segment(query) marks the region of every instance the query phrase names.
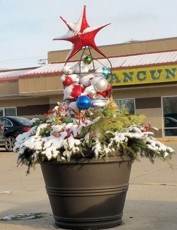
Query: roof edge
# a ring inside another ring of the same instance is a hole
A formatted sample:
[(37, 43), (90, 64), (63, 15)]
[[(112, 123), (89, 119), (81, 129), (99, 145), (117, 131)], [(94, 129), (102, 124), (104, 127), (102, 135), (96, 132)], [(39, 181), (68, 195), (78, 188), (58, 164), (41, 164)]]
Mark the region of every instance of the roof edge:
[[(115, 46), (120, 45), (118, 46), (130, 44), (142, 43), (146, 42), (144, 43), (148, 42), (146, 43), (153, 42), (157, 42), (161, 41), (170, 40), (177, 39), (177, 36), (173, 36), (175, 37), (160, 38), (156, 39), (140, 40), (131, 40), (126, 42), (116, 43), (101, 45), (98, 47), (103, 48), (113, 46)], [(70, 51), (70, 49), (63, 49), (59, 50), (52, 50), (48, 51), (48, 53), (55, 52), (59, 52)]]

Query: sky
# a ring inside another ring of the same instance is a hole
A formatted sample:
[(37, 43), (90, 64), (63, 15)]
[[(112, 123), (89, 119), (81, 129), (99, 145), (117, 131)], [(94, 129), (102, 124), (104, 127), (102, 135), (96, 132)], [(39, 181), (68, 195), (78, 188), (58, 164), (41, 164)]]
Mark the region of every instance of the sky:
[(128, 42), (134, 40), (146, 40), (170, 37), (177, 37), (177, 0), (91, 0), (29, 0), (0, 0), (0, 68), (17, 68), (38, 66), (41, 59), (47, 59), (47, 52), (53, 50), (69, 49), (72, 47), (71, 43), (64, 41), (53, 41), (52, 39), (63, 35), (67, 32), (67, 28), (59, 18), (60, 15), (69, 21), (76, 22), (79, 18), (81, 14), (83, 5), (87, 5), (87, 17), (90, 26), (99, 26), (108, 23), (112, 23), (97, 34), (96, 41), (97, 45), (104, 45)]

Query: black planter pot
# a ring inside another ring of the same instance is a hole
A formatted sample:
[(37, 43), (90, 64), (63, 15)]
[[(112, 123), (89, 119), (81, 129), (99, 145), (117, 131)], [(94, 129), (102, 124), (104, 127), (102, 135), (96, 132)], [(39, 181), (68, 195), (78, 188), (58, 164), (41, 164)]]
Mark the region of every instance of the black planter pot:
[(62, 163), (53, 163), (47, 162), (41, 164), (42, 171), (45, 182), (55, 221), (56, 226), (69, 229), (102, 229), (120, 225), (122, 222), (123, 209), (127, 191), (131, 167), (131, 163), (130, 159), (126, 158), (115, 157), (108, 160), (93, 160), (80, 162)]

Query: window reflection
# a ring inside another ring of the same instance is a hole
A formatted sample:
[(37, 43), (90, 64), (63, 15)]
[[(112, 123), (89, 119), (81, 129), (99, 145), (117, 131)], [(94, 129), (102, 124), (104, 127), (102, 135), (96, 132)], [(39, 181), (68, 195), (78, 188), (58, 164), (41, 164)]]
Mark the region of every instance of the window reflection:
[(125, 110), (130, 114), (135, 114), (135, 103), (134, 99), (117, 99), (115, 100), (117, 104), (120, 109)]
[(177, 136), (177, 97), (167, 97), (163, 98), (163, 104), (164, 122), (164, 130), (165, 136)]

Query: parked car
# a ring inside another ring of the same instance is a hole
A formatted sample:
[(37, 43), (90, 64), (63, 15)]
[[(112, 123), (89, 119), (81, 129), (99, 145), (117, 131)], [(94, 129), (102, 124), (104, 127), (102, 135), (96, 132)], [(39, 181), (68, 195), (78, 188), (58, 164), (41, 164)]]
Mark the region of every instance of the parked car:
[(11, 116), (3, 116), (5, 117), (0, 117), (0, 146), (1, 146), (5, 147), (6, 151), (13, 151), (13, 149), (16, 137), (20, 134), (24, 132), (26, 132), (31, 128), (32, 124), (32, 122), (28, 119), (23, 117)]
[(164, 126), (165, 124), (165, 135), (168, 136), (177, 136), (177, 120), (175, 116), (171, 116), (165, 115), (164, 124), (165, 122)]
[(173, 117), (167, 116), (165, 116), (165, 127), (172, 127), (177, 128), (177, 119)]

